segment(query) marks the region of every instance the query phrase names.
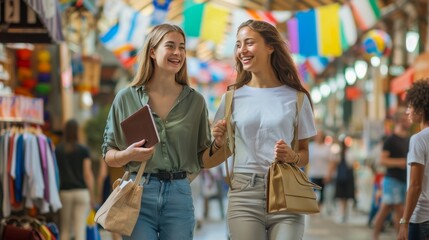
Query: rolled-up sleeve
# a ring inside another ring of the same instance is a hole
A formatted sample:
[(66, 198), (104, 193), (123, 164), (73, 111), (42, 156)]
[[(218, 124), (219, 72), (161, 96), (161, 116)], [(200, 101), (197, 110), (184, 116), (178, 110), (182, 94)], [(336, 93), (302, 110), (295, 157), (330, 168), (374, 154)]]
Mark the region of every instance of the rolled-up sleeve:
[(114, 114), (114, 109), (113, 105), (112, 105), (111, 109), (110, 109), (106, 123), (106, 125), (103, 136), (102, 152), (103, 158), (104, 159), (106, 154), (112, 147), (115, 144), (114, 139), (115, 139), (114, 136), (113, 125), (112, 121), (115, 121), (115, 118), (111, 116), (115, 115)]
[(110, 149), (117, 149), (122, 150), (127, 147), (125, 139), (121, 129), (120, 123), (128, 113), (125, 111), (123, 98), (128, 96), (120, 93), (118, 93), (113, 102), (111, 107), (107, 118), (105, 130), (103, 135), (102, 154), (104, 159), (106, 154)]

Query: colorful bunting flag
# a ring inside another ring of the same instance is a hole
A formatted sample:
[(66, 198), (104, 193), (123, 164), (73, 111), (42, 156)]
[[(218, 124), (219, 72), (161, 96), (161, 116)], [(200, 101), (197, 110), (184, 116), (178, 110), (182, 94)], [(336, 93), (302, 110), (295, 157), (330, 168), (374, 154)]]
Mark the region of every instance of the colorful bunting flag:
[(317, 56), (318, 54), (317, 32), (316, 21), (316, 13), (314, 9), (311, 10), (299, 12), (295, 15), (298, 20), (298, 25), (299, 47), (299, 53), (304, 56)]
[(377, 1), (375, 0), (352, 0), (350, 3), (352, 7), (353, 13), (357, 23), (358, 27), (362, 30), (366, 30), (370, 28), (379, 20), (381, 16), (379, 6), (378, 8)]
[(124, 6), (120, 14), (118, 23), (112, 26), (106, 33), (102, 34), (100, 39), (105, 46), (109, 49), (115, 49), (125, 44), (129, 43), (138, 48), (139, 48), (143, 45), (145, 34), (148, 28), (149, 28), (150, 20), (147, 16), (142, 15), (141, 13), (130, 7)]
[(146, 33), (150, 23), (150, 19), (134, 9), (128, 6), (124, 5), (120, 11), (118, 22), (100, 36), (100, 41), (104, 44), (106, 48), (113, 52), (118, 59), (125, 68), (131, 67), (135, 62), (138, 49), (142, 47)]
[(305, 60), (305, 65), (307, 69), (307, 70), (313, 77), (316, 76), (324, 71), (327, 65), (329, 64), (330, 60), (329, 58), (323, 57), (308, 57), (306, 61)]
[(292, 12), (290, 11), (271, 11), (271, 15), (276, 19), (277, 23), (281, 23), (285, 22), (292, 17)]
[(184, 9), (183, 13), (184, 17), (184, 22), (183, 26), (185, 34), (190, 37), (200, 37), (200, 33), (202, 21), (205, 5), (205, 3), (195, 3), (194, 0), (185, 0), (184, 3)]
[[(210, 2), (193, 0), (184, 0), (184, 13), (183, 28), (188, 39), (195, 39), (194, 44), (203, 39), (219, 45), (217, 53), (222, 57), (233, 57), (237, 30), (240, 24), (250, 19), (263, 20), (275, 25), (286, 21), (287, 26), (289, 47), (291, 52), (306, 57), (316, 56), (333, 57), (340, 55), (357, 41), (357, 26), (361, 30), (366, 30), (374, 25), (380, 18), (381, 14), (376, 0), (351, 0), (343, 5), (333, 4), (305, 11), (298, 11), (293, 19), (291, 11), (265, 11), (246, 9), (236, 9), (232, 10)], [(146, 32), (151, 25), (155, 25), (165, 22), (168, 10), (172, 0), (153, 0), (154, 11), (151, 13), (151, 17), (146, 16), (120, 1), (118, 6), (114, 7), (115, 0), (106, 0), (105, 14), (109, 22), (117, 22), (100, 36), (101, 42), (125, 63), (134, 61), (136, 51), (142, 46)], [(312, 75), (317, 75), (325, 68), (330, 59), (317, 57), (308, 59), (304, 64)], [(302, 68), (300, 72), (304, 75)], [(228, 22), (232, 23), (228, 27)]]
[(230, 10), (224, 7), (210, 3), (208, 3), (205, 8), (204, 13), (202, 24), (201, 33), (201, 40), (208, 40), (212, 41), (216, 44), (219, 44), (223, 39), (224, 35), (226, 31)]
[(254, 10), (248, 9), (247, 12), (249, 14), (250, 18), (256, 20), (260, 20), (265, 21), (273, 25), (276, 25), (277, 23), (277, 21), (270, 11), (264, 11)]
[(118, 22), (119, 17), (123, 8), (128, 6), (121, 0), (106, 0), (104, 4), (103, 5), (103, 20), (109, 24), (109, 25), (114, 22)]
[(236, 9), (232, 11), (231, 16), (231, 29), (227, 35), (226, 35), (221, 56), (226, 58), (229, 57), (233, 57), (234, 55), (235, 46), (236, 38), (236, 34), (239, 26), (244, 22), (250, 19), (249, 15), (248, 14), (245, 10), (241, 9)]
[(341, 29), (341, 46), (343, 50), (344, 51), (348, 49), (348, 48), (356, 43), (357, 39), (357, 33), (356, 24), (352, 14), (352, 11), (349, 5), (345, 4), (345, 5), (341, 6), (339, 13), (340, 17)]
[(298, 23), (298, 22), (297, 18), (291, 18), (287, 23), (288, 32), (289, 46), (291, 52), (297, 54), (299, 53), (300, 46), (299, 43)]
[(151, 24), (152, 26), (160, 24), (165, 22), (165, 21), (168, 11), (171, 1), (172, 0), (153, 0), (154, 11), (153, 11), (152, 15), (152, 19)]
[(317, 31), (318, 35), (318, 47), (320, 56), (340, 56), (342, 53), (341, 44), (339, 11), (340, 7), (338, 4), (331, 4), (316, 9), (318, 27)]
[(311, 80), (310, 81), (310, 76), (306, 66), (305, 64), (299, 64), (297, 67), (298, 73), (300, 78), (304, 83), (309, 84)]
[(234, 53), (234, 49), (236, 40), (236, 33), (240, 25), (244, 22), (250, 19), (256, 19), (260, 20), (269, 21), (268, 20), (275, 24), (287, 21), (293, 14), (289, 11), (272, 11), (270, 12), (264, 11), (248, 10), (240, 9), (234, 9), (231, 14), (231, 29), (228, 34), (224, 37), (225, 41), (222, 47), (221, 57), (232, 57)]

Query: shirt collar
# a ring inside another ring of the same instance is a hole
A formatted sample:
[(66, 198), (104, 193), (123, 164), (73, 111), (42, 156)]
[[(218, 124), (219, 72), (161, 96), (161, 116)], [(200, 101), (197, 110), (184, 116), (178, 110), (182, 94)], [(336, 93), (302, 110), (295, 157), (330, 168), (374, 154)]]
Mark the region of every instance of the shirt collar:
[[(145, 90), (145, 86), (143, 85), (139, 85), (141, 86), (134, 86), (134, 91), (137, 91), (137, 93), (139, 96), (143, 105), (145, 105), (148, 103), (149, 99), (149, 97), (146, 91)], [(179, 102), (180, 101), (189, 95), (190, 91), (191, 92), (195, 90), (187, 85), (184, 85), (183, 90), (180, 94), (178, 98)]]

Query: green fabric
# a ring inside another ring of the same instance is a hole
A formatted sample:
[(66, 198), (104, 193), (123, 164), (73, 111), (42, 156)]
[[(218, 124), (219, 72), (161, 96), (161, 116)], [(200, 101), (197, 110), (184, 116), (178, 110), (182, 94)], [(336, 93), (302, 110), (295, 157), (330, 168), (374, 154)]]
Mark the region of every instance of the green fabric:
[[(155, 173), (161, 170), (171, 171), (175, 172), (180, 171), (186, 171), (191, 174), (199, 171), (202, 165), (202, 156), (205, 149), (209, 147), (210, 143), (210, 131), (207, 107), (203, 96), (192, 88), (185, 86), (183, 90), (179, 96), (176, 103), (172, 108), (164, 121), (159, 117), (156, 113), (152, 112), (160, 138), (160, 142), (156, 145), (154, 154), (148, 162), (146, 166), (145, 172), (150, 173)], [(116, 149), (123, 150), (127, 148), (126, 142), (120, 126), (121, 121), (138, 110), (148, 102), (149, 96), (142, 86), (138, 87), (128, 87), (118, 92), (112, 104), (108, 117), (104, 135), (104, 142), (102, 146), (103, 157), (111, 149)], [(133, 172), (137, 172), (140, 165), (138, 162), (130, 162), (125, 167), (127, 171)]]

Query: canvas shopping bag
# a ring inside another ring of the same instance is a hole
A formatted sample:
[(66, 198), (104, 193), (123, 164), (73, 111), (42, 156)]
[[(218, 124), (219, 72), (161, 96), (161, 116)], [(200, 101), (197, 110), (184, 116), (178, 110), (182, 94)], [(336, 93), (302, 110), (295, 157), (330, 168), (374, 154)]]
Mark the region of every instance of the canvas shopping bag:
[(140, 180), (143, 174), (146, 162), (142, 162), (136, 177), (136, 181), (129, 180), (129, 173), (125, 172), (123, 178), (115, 181), (112, 192), (104, 203), (96, 213), (95, 217), (95, 221), (102, 226), (105, 230), (127, 236), (130, 236), (133, 230), (138, 218), (141, 205), (141, 199), (144, 186), (140, 185)]
[[(307, 214), (318, 213), (319, 209), (316, 196), (314, 189), (321, 189), (321, 187), (311, 182), (300, 168), (294, 164), (276, 162), (275, 160), (269, 168), (267, 180), (267, 193), (266, 208), (268, 213), (275, 213), (284, 211), (286, 212)], [(298, 128), (299, 116), (304, 96), (302, 92), (298, 92), (297, 97), (297, 123), (295, 127), (293, 144), (294, 148), (294, 151), (298, 151)]]

